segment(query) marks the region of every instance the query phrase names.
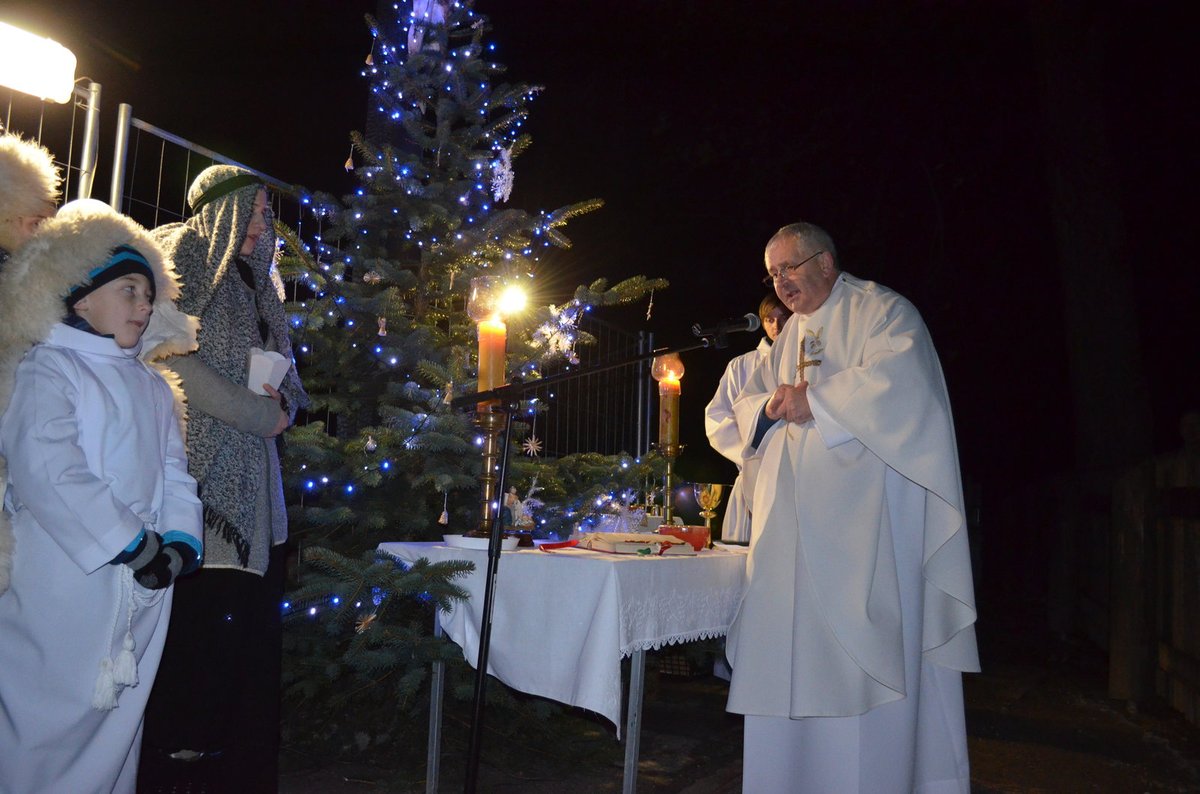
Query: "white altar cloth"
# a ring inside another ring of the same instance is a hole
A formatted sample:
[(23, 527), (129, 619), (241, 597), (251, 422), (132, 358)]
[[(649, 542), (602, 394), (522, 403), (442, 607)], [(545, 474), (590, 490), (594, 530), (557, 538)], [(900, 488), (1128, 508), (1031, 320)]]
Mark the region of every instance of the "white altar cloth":
[[(720, 547), (691, 556), (657, 557), (609, 554), (571, 548), (545, 552), (533, 549), (503, 552), (499, 561), (489, 658), (489, 673), (515, 689), (600, 713), (621, 730), (621, 658), (639, 651), (657, 649), (670, 644), (726, 635), (745, 588), (746, 548)], [(441, 543), (381, 543), (378, 550), (408, 562), (427, 557), (431, 562), (466, 559), (475, 563), (477, 571), (458, 582), (470, 592), (470, 601), (439, 615), (444, 632), (464, 651), (464, 658), (474, 666), (477, 660), (487, 558), (486, 550), (453, 548)]]

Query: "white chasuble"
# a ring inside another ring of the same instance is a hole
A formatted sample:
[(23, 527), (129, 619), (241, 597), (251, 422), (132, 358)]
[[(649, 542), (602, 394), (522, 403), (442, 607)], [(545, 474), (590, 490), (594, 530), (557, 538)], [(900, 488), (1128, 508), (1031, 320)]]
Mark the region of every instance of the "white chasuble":
[[(741, 714), (781, 718), (850, 717), (907, 697), (914, 735), (919, 716), (915, 696), (928, 667), (946, 672), (979, 670), (974, 635), (975, 610), (958, 462), (949, 403), (942, 372), (926, 328), (912, 304), (889, 289), (842, 274), (826, 302), (810, 316), (793, 315), (774, 344), (768, 361), (754, 373), (733, 408), (746, 445), (744, 473), (754, 506), (748, 588), (728, 637), (727, 651), (733, 670), (728, 710)], [(816, 419), (799, 425), (776, 421), (754, 445), (764, 404), (780, 383), (797, 384), (801, 366)], [(961, 733), (961, 689), (959, 684), (957, 730)], [(906, 663), (905, 637), (912, 647)]]

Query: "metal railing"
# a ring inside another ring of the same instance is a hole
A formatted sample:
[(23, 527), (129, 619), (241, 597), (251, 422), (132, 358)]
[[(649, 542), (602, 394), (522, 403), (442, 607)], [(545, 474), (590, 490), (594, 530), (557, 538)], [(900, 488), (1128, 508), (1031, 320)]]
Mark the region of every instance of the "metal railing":
[[(543, 403), (546, 410), (520, 418), (531, 426), (530, 434), (542, 444), (542, 454), (553, 457), (584, 451), (611, 454), (626, 453), (638, 457), (648, 452), (651, 403), (649, 397), (649, 361), (642, 361), (533, 391), (530, 396)], [(578, 347), (579, 368), (618, 361), (649, 352), (653, 343), (652, 335), (642, 332), (631, 333), (604, 321), (588, 316), (580, 324), (581, 329), (596, 338), (596, 344)]]
[(63, 195), (68, 198), (87, 198), (91, 196), (97, 166), (102, 85), (89, 81), (75, 86), (73, 100), (63, 105), (44, 101), (9, 89), (0, 88), (0, 101), (5, 108), (2, 126), (4, 130), (19, 133), (40, 143), (55, 155), (57, 164), (62, 167), (64, 176)]
[(319, 239), (323, 220), (307, 210), (298, 187), (133, 116), (132, 107), (122, 102), (119, 106), (113, 152), (112, 175), (109, 190), (109, 204), (149, 228), (186, 219), (189, 215), (186, 198), (188, 189), (197, 174), (213, 164), (231, 165), (250, 171), (260, 177), (271, 189), (272, 208), (276, 217), (295, 230), (302, 239), (315, 235)]

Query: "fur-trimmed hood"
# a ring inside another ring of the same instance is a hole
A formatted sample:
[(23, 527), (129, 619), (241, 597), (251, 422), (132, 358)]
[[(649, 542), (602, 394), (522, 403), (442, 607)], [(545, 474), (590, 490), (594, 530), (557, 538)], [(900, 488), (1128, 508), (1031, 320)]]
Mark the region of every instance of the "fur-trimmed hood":
[[(147, 231), (130, 218), (116, 213), (99, 201), (83, 200), (67, 204), (56, 217), (46, 220), (32, 239), (14, 255), (0, 272), (0, 384), (0, 416), (7, 410), (12, 395), (17, 367), (28, 351), (46, 338), (54, 325), (62, 320), (67, 312), (64, 299), (72, 287), (86, 281), (89, 270), (104, 262), (118, 245), (129, 245), (144, 256), (155, 276), (156, 296), (153, 312), (176, 316), (173, 333), (163, 333), (153, 344), (187, 352), (196, 349), (197, 321), (182, 314), (173, 306), (180, 293), (180, 282), (172, 264), (164, 259), (159, 247)], [(12, 549), (12, 534), (8, 516), (0, 509), (0, 594), (8, 589)], [(7, 462), (0, 456), (0, 498), (7, 482)], [(181, 392), (176, 381), (173, 385), (179, 417), (183, 419)], [(150, 341), (143, 338), (143, 357)]]
[(26, 140), (15, 134), (0, 132), (0, 219), (29, 214), (47, 204), (52, 206), (57, 203), (61, 177), (49, 151), (34, 141)]

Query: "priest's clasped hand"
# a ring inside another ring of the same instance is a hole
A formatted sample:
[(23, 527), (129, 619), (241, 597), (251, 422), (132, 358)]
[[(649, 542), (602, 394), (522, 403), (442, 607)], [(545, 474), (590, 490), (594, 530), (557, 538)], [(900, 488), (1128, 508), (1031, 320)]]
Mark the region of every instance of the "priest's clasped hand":
[(772, 420), (783, 419), (788, 422), (800, 424), (812, 420), (813, 416), (807, 396), (808, 382), (802, 382), (796, 385), (783, 384), (778, 387), (765, 406), (765, 415)]

